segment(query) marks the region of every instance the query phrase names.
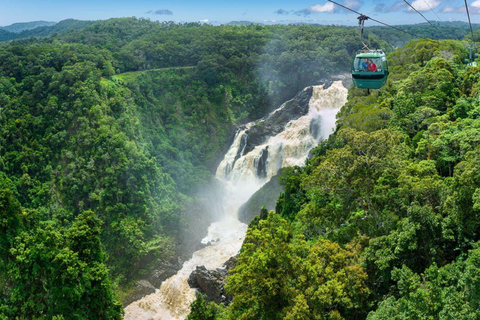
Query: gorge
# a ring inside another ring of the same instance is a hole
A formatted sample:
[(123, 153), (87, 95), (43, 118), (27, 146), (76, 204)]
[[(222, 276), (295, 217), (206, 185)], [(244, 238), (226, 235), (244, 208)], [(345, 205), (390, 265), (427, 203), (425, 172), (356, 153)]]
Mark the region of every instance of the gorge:
[(309, 151), (334, 131), (336, 114), (347, 101), (347, 90), (341, 81), (335, 81), (329, 86), (321, 85), (306, 88), (263, 119), (246, 124), (238, 129), (232, 144), (216, 171), (216, 176), (224, 185), (223, 209), (224, 213), (223, 219), (214, 223), (209, 227), (207, 236), (201, 241), (207, 246), (195, 252), (190, 260), (186, 262), (178, 273), (165, 281), (157, 291), (125, 307), (125, 319), (180, 320), (188, 316), (190, 303), (195, 299), (195, 290), (189, 287), (187, 280), (192, 271), (198, 266), (202, 265), (209, 269), (221, 268), (226, 261), (240, 250), (248, 226), (238, 221), (237, 216), (238, 208), (244, 203), (273, 176), (282, 168), (288, 166), (303, 165), (309, 154)]
[[(125, 319), (144, 319), (232, 320), (285, 319), (345, 319), (368, 320), (403, 319), (480, 319), (480, 72), (469, 49), (479, 32), (460, 22), (439, 22), (434, 29), (424, 23), (393, 28), (368, 26), (363, 44), (356, 26), (308, 24), (222, 24), (180, 23), (131, 17), (92, 21), (71, 20), (18, 33), (4, 31), (0, 51), (0, 319)], [(352, 57), (362, 45), (385, 50), (390, 73), (385, 87), (369, 91), (349, 86)], [(348, 88), (348, 101), (339, 110), (333, 101), (347, 94), (336, 79)]]

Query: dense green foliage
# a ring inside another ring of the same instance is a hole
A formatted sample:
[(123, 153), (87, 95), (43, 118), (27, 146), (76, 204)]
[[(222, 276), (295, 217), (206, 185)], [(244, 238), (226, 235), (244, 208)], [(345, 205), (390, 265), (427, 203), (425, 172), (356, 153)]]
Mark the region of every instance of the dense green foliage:
[(329, 240), (321, 240), (310, 246), (302, 236), (294, 237), (291, 225), (279, 215), (271, 212), (265, 220), (260, 220), (257, 226), (252, 225), (248, 232), (236, 267), (230, 275), (226, 289), (236, 294), (230, 307), (231, 319), (336, 319), (341, 314), (353, 316), (355, 308), (360, 308), (369, 291), (366, 285), (366, 274), (358, 262), (357, 245), (353, 244), (344, 249)]
[[(433, 22), (433, 26), (427, 22), (413, 25), (400, 25), (394, 26), (398, 29), (406, 31), (404, 32), (400, 32), (392, 28), (387, 28), (380, 26), (370, 26), (374, 22), (370, 23), (368, 20), (365, 25), (366, 26), (365, 31), (367, 35), (371, 32), (381, 39), (384, 39), (389, 42), (392, 46), (401, 47), (407, 43), (411, 39), (420, 37), (434, 39), (452, 39), (461, 40), (465, 38), (471, 38), (470, 33), (470, 27), (467, 22), (455, 21), (437, 21)], [(478, 24), (472, 24), (474, 29), (478, 30)], [(474, 35), (475, 40), (478, 41), (478, 37)]]
[[(215, 217), (205, 198), (216, 192), (212, 171), (236, 124), (264, 115), (308, 85), (315, 84), (334, 73), (348, 72), (353, 52), (362, 45), (354, 28), (326, 26), (216, 26), (151, 22), (143, 19), (128, 18), (86, 23), (70, 21), (17, 33), (46, 36), (56, 27), (60, 34), (42, 39), (26, 39), (0, 44), (0, 313), (0, 319), (119, 319), (122, 311), (112, 288), (131, 280), (159, 261), (180, 256), (185, 237)], [(478, 217), (480, 144), (478, 94), (480, 86), (477, 68), (466, 70), (460, 64), (467, 52), (458, 41), (415, 40), (391, 55), (392, 76), (386, 88), (369, 96), (352, 89), (350, 100), (339, 116), (339, 132), (317, 148), (306, 167), (285, 169), (281, 178), (285, 189), (277, 204), (277, 214), (264, 212), (250, 227), (238, 264), (226, 286), (235, 297), (231, 307), (220, 307), (197, 300), (190, 319), (346, 319), (384, 317), (392, 313), (409, 316), (429, 305), (432, 316), (473, 315), (477, 306)], [(370, 34), (369, 45), (389, 49), (387, 44)], [(434, 286), (438, 291), (414, 299)]]
[(5, 178), (0, 185), (0, 206), (2, 239), (1, 244), (0, 276), (1, 292), (0, 319), (13, 319), (19, 316), (24, 319), (101, 319), (121, 319), (121, 306), (112, 291), (108, 269), (104, 262), (104, 251), (100, 243), (101, 222), (92, 211), (86, 211), (78, 215), (69, 228), (63, 228), (53, 221), (40, 221), (38, 212), (22, 209), (11, 188), (11, 182)]
[(192, 303), (191, 308), (192, 312), (187, 316), (186, 320), (214, 320), (224, 316), (224, 310), (223, 305), (218, 305), (213, 302), (207, 302), (202, 294), (198, 294), (196, 300)]
[[(261, 116), (291, 97), (306, 85), (313, 84), (332, 73), (347, 72), (352, 51), (361, 45), (354, 28), (299, 26), (229, 26), (215, 27), (206, 25), (163, 23), (128, 18), (88, 23), (83, 29), (40, 39), (25, 39), (2, 44), (0, 48), (0, 185), (2, 189), (2, 270), (0, 282), (0, 312), (6, 318), (119, 318), (121, 313), (111, 287), (126, 284), (161, 260), (175, 260), (189, 244), (187, 235), (191, 233), (199, 238), (216, 214), (206, 198), (216, 196), (212, 170), (227, 144), (235, 125)], [(371, 38), (372, 46), (379, 43)]]
[[(250, 25), (245, 27), (233, 26), (226, 26), (217, 27), (192, 23), (181, 25), (170, 22), (154, 22), (147, 20), (127, 19), (114, 19), (94, 24), (80, 31), (59, 36), (64, 41), (88, 44), (100, 48), (107, 48), (112, 54), (112, 62), (117, 72), (181, 66), (197, 66), (199, 73), (210, 87), (216, 87), (220, 84), (230, 84), (230, 92), (237, 109), (241, 110), (240, 116), (244, 117), (250, 115), (253, 119), (263, 115), (264, 107), (258, 109), (259, 105), (267, 104), (270, 109), (291, 98), (306, 86), (315, 83), (331, 74), (349, 71), (352, 53), (360, 47), (361, 43), (356, 29), (347, 27), (319, 26), (270, 26)], [(379, 47), (382, 43), (374, 35), (368, 42), (373, 46)], [(238, 91), (244, 92), (248, 90), (250, 95), (238, 96)]]
[(353, 88), (349, 91), (349, 101), (339, 114), (336, 133), (317, 147), (305, 167), (286, 168), (279, 179), (285, 188), (277, 203), (276, 212), (252, 221), (235, 268), (228, 279), (227, 288), (234, 297), (231, 306), (222, 311), (222, 316), (231, 319), (479, 319), (480, 262), (479, 258), (480, 232), (479, 208), (480, 172), (480, 121), (478, 110), (479, 69), (461, 64), (467, 53), (465, 46), (458, 41), (413, 40), (389, 56), (392, 72), (387, 86), (371, 93)]

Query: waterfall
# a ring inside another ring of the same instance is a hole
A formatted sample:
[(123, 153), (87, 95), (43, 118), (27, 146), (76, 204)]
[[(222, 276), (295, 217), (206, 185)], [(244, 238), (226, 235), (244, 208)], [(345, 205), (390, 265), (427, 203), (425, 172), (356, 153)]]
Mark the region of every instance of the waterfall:
[(311, 149), (333, 132), (335, 125), (335, 116), (347, 99), (347, 90), (340, 81), (336, 81), (328, 88), (324, 90), (323, 85), (314, 87), (305, 113), (286, 123), (277, 134), (255, 139), (256, 143), (250, 144), (250, 134), (258, 128), (266, 126), (272, 118), (276, 120), (269, 123), (278, 123), (279, 115), (287, 109), (288, 105), (284, 104), (265, 118), (248, 124), (239, 129), (230, 148), (217, 168), (216, 177), (223, 182), (225, 189), (225, 196), (223, 200), (225, 216), (222, 220), (211, 224), (207, 236), (201, 241), (209, 246), (195, 252), (190, 260), (186, 262), (178, 273), (162, 283), (161, 288), (154, 293), (134, 302), (125, 308), (125, 320), (178, 320), (185, 319), (189, 312), (190, 303), (195, 299), (195, 290), (190, 288), (187, 282), (190, 273), (198, 266), (204, 265), (208, 269), (220, 268), (226, 260), (239, 252), (248, 226), (236, 220), (238, 208), (245, 202), (284, 166), (303, 165)]

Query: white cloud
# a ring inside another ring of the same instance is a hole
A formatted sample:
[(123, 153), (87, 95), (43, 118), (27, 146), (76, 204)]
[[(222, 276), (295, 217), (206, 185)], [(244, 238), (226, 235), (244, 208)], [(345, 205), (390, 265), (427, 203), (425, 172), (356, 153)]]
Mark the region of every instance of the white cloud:
[(360, 8), (361, 4), (361, 2), (357, 0), (347, 0), (342, 4), (345, 6), (351, 9), (356, 10)]
[[(340, 7), (336, 7), (334, 3), (328, 2), (324, 4), (319, 4), (313, 5), (305, 9), (297, 11), (291, 12), (298, 16), (308, 16), (315, 13), (326, 13), (341, 12), (346, 9)], [(353, 10), (358, 10), (362, 4), (362, 0), (345, 0), (340, 2), (343, 6), (347, 7)]]
[(405, 7), (407, 7), (407, 4), (403, 1), (399, 1), (394, 4), (385, 11), (390, 12), (395, 12)]
[(197, 22), (204, 23), (209, 23), (210, 22), (209, 19), (202, 19), (204, 20), (200, 20)]
[[(422, 12), (429, 11), (436, 8), (441, 4), (441, 0), (416, 0), (411, 3), (411, 4), (416, 10)], [(409, 11), (413, 11), (413, 9), (409, 7), (408, 9)]]
[(449, 6), (445, 6), (442, 11), (444, 13), (450, 13), (457, 12), (457, 8), (456, 8)]
[[(454, 7), (450, 6), (445, 6), (442, 11), (444, 13), (460, 13), (465, 14), (466, 10), (465, 6), (458, 6)], [(472, 14), (480, 14), (480, 0), (477, 0), (469, 4), (469, 13)]]
[(471, 12), (473, 14), (480, 14), (480, 0), (477, 0), (470, 4)]
[(444, 13), (465, 13), (466, 11), (464, 6), (456, 7), (449, 6), (445, 6), (442, 11)]
[(329, 12), (333, 12), (335, 8), (333, 3), (328, 2), (327, 4), (321, 5), (319, 4), (311, 6), (306, 10), (309, 12), (316, 12), (320, 13)]

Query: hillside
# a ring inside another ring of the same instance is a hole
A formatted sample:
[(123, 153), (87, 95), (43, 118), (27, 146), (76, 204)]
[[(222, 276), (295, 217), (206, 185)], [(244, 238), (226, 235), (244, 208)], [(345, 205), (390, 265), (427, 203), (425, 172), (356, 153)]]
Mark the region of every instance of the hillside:
[(73, 30), (83, 29), (85, 27), (93, 23), (90, 21), (83, 21), (71, 19), (67, 19), (57, 23), (42, 21), (23, 23), (19, 23), (4, 27), (0, 27), (0, 41), (5, 41), (35, 37), (42, 37), (69, 32)]
[[(365, 31), (367, 35), (371, 33), (380, 38), (385, 40), (394, 47), (402, 47), (410, 40), (414, 38), (427, 38), (439, 40), (442, 39), (452, 39), (461, 40), (467, 37), (471, 39), (469, 24), (465, 22), (457, 21), (434, 21), (433, 26), (426, 22), (412, 25), (398, 25), (394, 27), (406, 32), (400, 32), (392, 28), (386, 28), (382, 26), (366, 26)], [(473, 29), (475, 30), (474, 37), (477, 42), (479, 38), (478, 30), (479, 24), (472, 24)]]
[(479, 319), (480, 224), (478, 213), (480, 130), (478, 91), (480, 87), (479, 69), (461, 64), (467, 53), (465, 47), (460, 41), (412, 40), (390, 55), (391, 76), (386, 86), (369, 94), (364, 90), (350, 89), (349, 100), (338, 116), (337, 132), (316, 148), (306, 166), (284, 170), (279, 179), (285, 190), (276, 204), (276, 210), (251, 223), (236, 266), (230, 273), (225, 287), (234, 300), (228, 307), (218, 306), (199, 298), (192, 307), (191, 319)]
[[(122, 315), (116, 291), (124, 292), (139, 276), (148, 277), (154, 283), (161, 283), (167, 274), (175, 271), (206, 231), (206, 226), (219, 215), (213, 204), (217, 191), (212, 172), (229, 142), (235, 126), (251, 119), (256, 119), (290, 98), (305, 86), (316, 83), (330, 74), (348, 70), (351, 50), (360, 45), (355, 30), (348, 28), (301, 26), (249, 26), (245, 27), (163, 23), (140, 19), (126, 18), (89, 23), (81, 29), (44, 38), (13, 41), (0, 46), (0, 204), (2, 238), (0, 244), (0, 316), (7, 319), (63, 316), (67, 318), (116, 319)], [(169, 270), (154, 269), (167, 265)], [(372, 37), (372, 45), (379, 43)]]
[(0, 30), (2, 30), (14, 33), (19, 33), (23, 31), (28, 30), (34, 29), (38, 27), (49, 26), (55, 25), (56, 23), (57, 22), (45, 21), (33, 21), (31, 22), (15, 23), (8, 26), (0, 27)]
[[(267, 114), (307, 86), (317, 84), (333, 75), (349, 71), (352, 54), (362, 45), (355, 27), (283, 25), (214, 26), (195, 23), (178, 24), (130, 18), (91, 22), (70, 20), (15, 33), (19, 39), (0, 45), (0, 231), (0, 319), (121, 319), (121, 299), (140, 276), (158, 285), (188, 257), (205, 234), (207, 226), (221, 214), (218, 201), (220, 191), (213, 172), (238, 126)], [(477, 248), (479, 227), (477, 198), (478, 92), (480, 81), (477, 69), (468, 69), (461, 63), (466, 56), (465, 43), (458, 41), (414, 40), (397, 50), (372, 33), (367, 40), (371, 47), (383, 47), (390, 52), (391, 74), (386, 88), (369, 94), (351, 88), (349, 101), (340, 113), (337, 133), (315, 150), (306, 167), (285, 169), (279, 179), (285, 190), (276, 204), (276, 211), (251, 224), (238, 264), (226, 286), (234, 298), (229, 308), (200, 304), (202, 310), (232, 319), (305, 319), (312, 318), (385, 319), (390, 313), (409, 318), (424, 311), (435, 319), (457, 313), (473, 317), (478, 309)], [(251, 200), (251, 208), (271, 195), (266, 192)]]

